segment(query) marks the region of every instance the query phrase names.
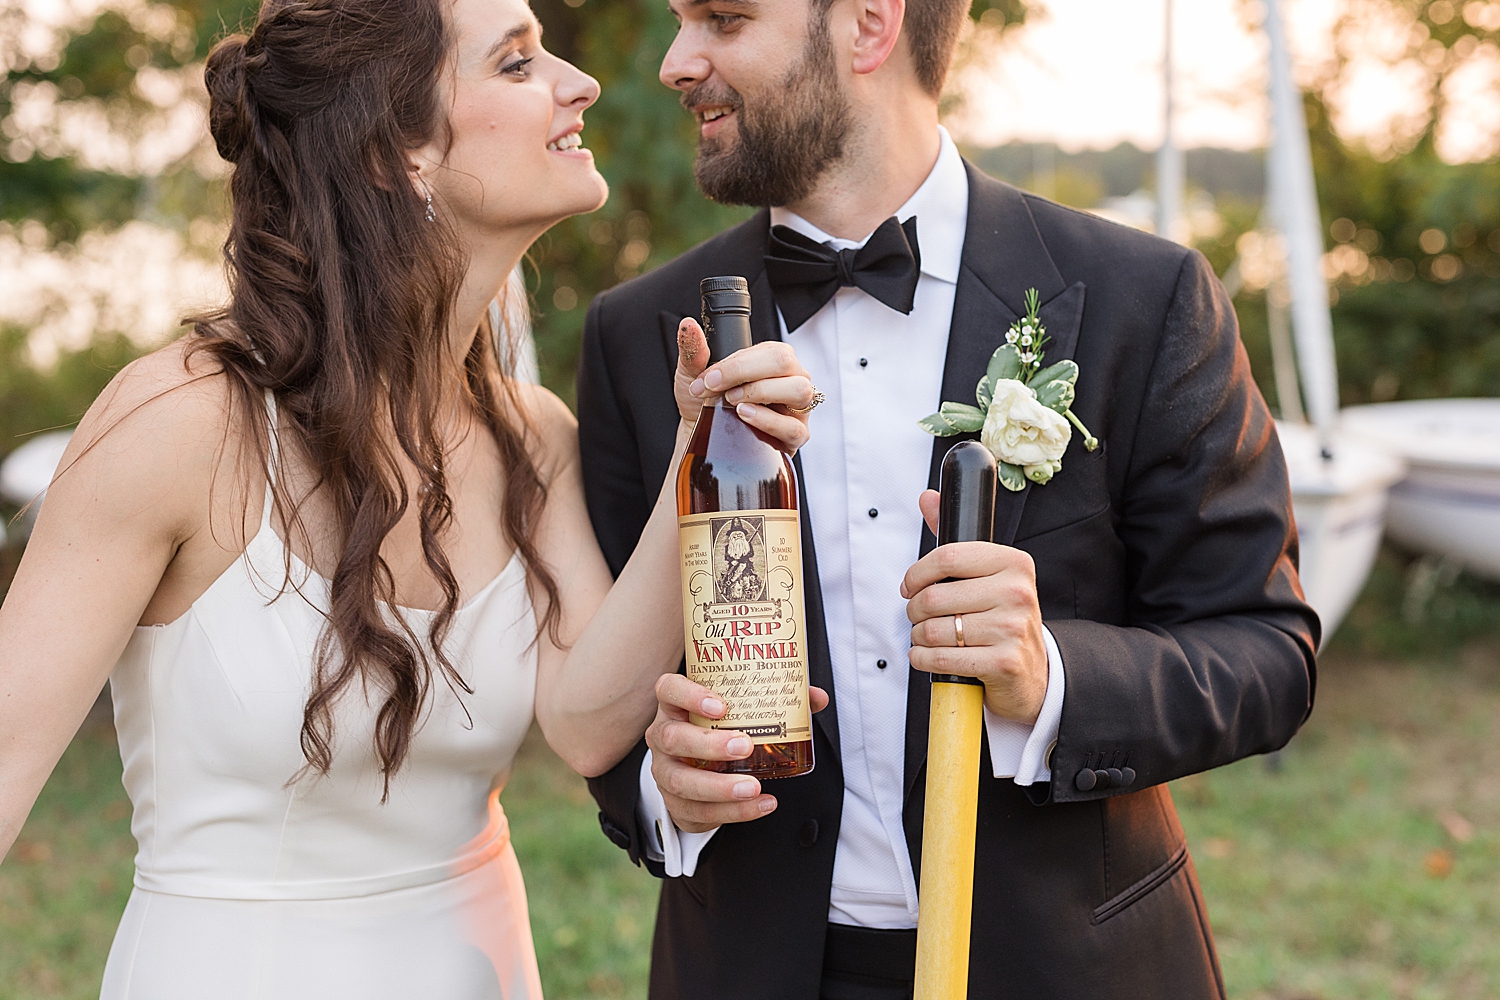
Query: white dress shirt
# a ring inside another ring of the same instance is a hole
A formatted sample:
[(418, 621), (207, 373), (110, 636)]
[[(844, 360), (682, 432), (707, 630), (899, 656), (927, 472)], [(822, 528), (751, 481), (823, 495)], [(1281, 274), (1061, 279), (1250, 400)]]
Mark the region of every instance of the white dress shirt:
[[(919, 419), (937, 410), (967, 221), (968, 181), (962, 159), (946, 130), (941, 130), (941, 151), (927, 180), (896, 214), (899, 222), (917, 215), (921, 270), (913, 311), (905, 316), (854, 287), (845, 287), (797, 331), (780, 330), (826, 399), (810, 416), (811, 441), (801, 450), (804, 493), (811, 518), (832, 664), (844, 790), (829, 909), (831, 922), (874, 928), (911, 928), (917, 924), (918, 896), (902, 820), (903, 776), (911, 627), (899, 589), (903, 575), (918, 557), (923, 523), (916, 499), (927, 486), (934, 439), (918, 427)], [(1034, 728), (984, 712), (995, 778), (1013, 778), (1018, 785), (1050, 780), (1048, 750), (1056, 738), (1065, 690), (1061, 655), (1050, 632), (1045, 632), (1050, 684)], [(651, 774), (651, 754), (642, 765), (640, 813), (648, 836), (647, 856), (664, 863), (669, 876), (694, 874), (699, 853), (715, 833), (690, 834), (675, 830)], [(787, 209), (772, 208), (771, 220), (841, 250), (865, 243), (833, 238)]]

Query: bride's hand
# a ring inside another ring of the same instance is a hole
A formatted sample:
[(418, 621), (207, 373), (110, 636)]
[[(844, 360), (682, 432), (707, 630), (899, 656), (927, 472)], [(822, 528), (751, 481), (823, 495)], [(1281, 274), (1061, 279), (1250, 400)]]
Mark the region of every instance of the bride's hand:
[(778, 341), (763, 342), (736, 353), (704, 370), (709, 351), (704, 333), (695, 319), (684, 318), (678, 328), (679, 361), (673, 389), (682, 419), (691, 426), (703, 405), (721, 395), (735, 407), (742, 421), (778, 440), (786, 453), (793, 454), (809, 440), (808, 420), (816, 389), (790, 346)]

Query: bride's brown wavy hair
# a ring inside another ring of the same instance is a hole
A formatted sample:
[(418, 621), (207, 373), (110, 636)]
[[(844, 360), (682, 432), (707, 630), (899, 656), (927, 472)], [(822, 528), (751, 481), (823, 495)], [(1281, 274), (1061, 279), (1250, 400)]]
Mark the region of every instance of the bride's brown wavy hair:
[[(439, 85), (452, 48), (452, 27), (436, 0), (265, 0), (252, 31), (220, 40), (206, 60), (210, 129), (219, 153), (232, 164), (232, 221), (224, 250), (232, 295), (223, 309), (193, 318), (190, 352), (208, 354), (221, 366), (247, 414), (262, 465), (273, 475), (275, 509), (289, 536), (301, 530), (300, 500), (286, 493), (286, 448), (271, 448), (264, 393), (275, 394), (280, 437), (294, 439), (317, 474), (314, 488), (332, 503), (340, 547), (301, 732), (307, 767), (326, 774), (333, 763), (335, 703), (354, 682), (386, 694), (375, 721), (374, 743), (385, 779), (383, 800), (408, 751), (431, 690), (435, 664), (451, 687), (473, 692), (442, 650), (459, 606), (459, 588), (441, 541), (453, 518), (438, 413), (454, 364), (445, 357), (454, 307), (468, 257), (450, 228), (437, 221), (410, 181), (408, 151), (447, 136)], [(559, 616), (556, 584), (531, 540), (547, 489), (529, 450), (532, 428), (511, 380), (500, 375), (493, 330), (480, 329), (464, 362), (464, 398), (496, 440), (504, 466), (503, 528), (547, 602), (541, 626), (556, 637)], [(401, 470), (403, 460), (417, 469), (421, 544), (426, 565), (445, 595), (424, 637), (385, 607), (396, 603), (394, 579), (380, 547), (412, 503)]]

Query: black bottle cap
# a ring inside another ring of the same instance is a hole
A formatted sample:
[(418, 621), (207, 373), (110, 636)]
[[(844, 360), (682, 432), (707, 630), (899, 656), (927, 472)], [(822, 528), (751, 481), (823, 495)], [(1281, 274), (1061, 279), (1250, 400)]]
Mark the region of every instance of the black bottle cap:
[(703, 279), (700, 283), (700, 292), (705, 296), (715, 292), (728, 292), (737, 291), (743, 293), (747, 296), (744, 307), (748, 311), (748, 283), (745, 277), (734, 275), (728, 276), (714, 276)]
[(751, 306), (747, 280), (743, 276), (711, 276), (702, 280), (700, 286), (702, 301), (702, 324), (708, 340), (711, 361), (715, 362), (750, 346), (752, 340), (749, 319)]

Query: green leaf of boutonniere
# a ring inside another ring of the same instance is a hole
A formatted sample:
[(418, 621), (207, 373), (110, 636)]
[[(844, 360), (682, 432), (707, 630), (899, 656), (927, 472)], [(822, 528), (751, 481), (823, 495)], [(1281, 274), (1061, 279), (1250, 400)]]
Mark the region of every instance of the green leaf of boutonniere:
[(976, 398), (980, 409), (987, 411), (993, 399), (994, 385), (988, 373), (985, 374), (976, 386)]
[(1067, 359), (1050, 366), (1036, 373), (1027, 383), (1033, 390), (1040, 390), (1041, 386), (1054, 380), (1061, 380), (1076, 384), (1079, 373), (1079, 367), (1073, 360)]
[(1055, 379), (1035, 388), (1038, 402), (1062, 415), (1070, 408), (1075, 396), (1075, 389), (1072, 382), (1062, 379)]
[(1001, 460), (998, 464), (999, 479), (1004, 487), (1013, 492), (1018, 492), (1024, 489), (1026, 485), (1026, 479), (1023, 468)]
[(928, 433), (938, 437), (947, 437), (962, 433), (939, 413), (935, 413), (927, 416), (918, 421), (919, 426)]
[(960, 403), (945, 402), (941, 404), (939, 414), (948, 423), (960, 432), (977, 432), (984, 426), (985, 412), (975, 407)]
[(990, 360), (987, 373), (992, 393), (994, 384), (1004, 379), (1016, 379), (1020, 373), (1022, 365), (1018, 350), (1014, 345), (1006, 344), (997, 349)]

